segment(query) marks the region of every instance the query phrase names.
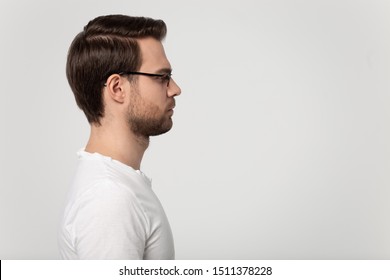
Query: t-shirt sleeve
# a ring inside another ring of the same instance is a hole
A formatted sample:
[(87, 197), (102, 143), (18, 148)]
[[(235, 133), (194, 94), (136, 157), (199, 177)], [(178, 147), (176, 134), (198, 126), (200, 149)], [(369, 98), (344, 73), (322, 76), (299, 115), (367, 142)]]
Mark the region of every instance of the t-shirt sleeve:
[(72, 232), (76, 253), (80, 259), (143, 259), (143, 254), (147, 237), (147, 228), (148, 223), (144, 211), (133, 193), (124, 187), (118, 186), (111, 182), (104, 182), (93, 186), (92, 188), (82, 195), (78, 202), (74, 220)]

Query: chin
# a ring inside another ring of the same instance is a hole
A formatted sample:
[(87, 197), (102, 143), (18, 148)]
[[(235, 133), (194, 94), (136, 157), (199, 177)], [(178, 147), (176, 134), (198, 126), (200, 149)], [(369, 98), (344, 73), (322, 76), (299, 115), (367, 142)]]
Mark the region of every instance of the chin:
[(169, 123), (166, 123), (157, 130), (153, 131), (149, 136), (156, 136), (164, 134), (171, 130), (171, 129), (173, 125), (173, 124), (172, 120), (169, 120)]

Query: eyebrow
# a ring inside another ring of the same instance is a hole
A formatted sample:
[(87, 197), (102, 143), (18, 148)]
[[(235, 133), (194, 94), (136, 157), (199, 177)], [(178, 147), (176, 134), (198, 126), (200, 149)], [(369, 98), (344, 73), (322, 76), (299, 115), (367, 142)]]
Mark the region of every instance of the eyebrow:
[(156, 73), (167, 74), (172, 72), (172, 69), (170, 68), (163, 68), (158, 70), (157, 69)]

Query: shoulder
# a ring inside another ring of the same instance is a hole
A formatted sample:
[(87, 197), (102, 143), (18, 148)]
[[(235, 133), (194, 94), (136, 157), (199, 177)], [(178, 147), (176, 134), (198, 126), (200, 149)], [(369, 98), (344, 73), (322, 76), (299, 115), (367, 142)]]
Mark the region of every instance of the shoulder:
[(123, 208), (123, 207), (128, 208), (131, 204), (134, 207), (142, 208), (138, 198), (135, 192), (130, 188), (114, 180), (108, 178), (101, 181), (91, 184), (84, 192), (80, 194), (77, 200), (77, 204), (83, 204), (81, 205), (91, 204), (97, 207), (109, 208), (113, 210)]
[(133, 192), (132, 189), (122, 184), (110, 179), (105, 179), (91, 184), (73, 197), (68, 206), (66, 213), (66, 217), (69, 223), (73, 224), (82, 223), (97, 219), (101, 221), (136, 220), (143, 223), (146, 227), (149, 223), (149, 220), (143, 207), (143, 203), (141, 203), (136, 193)]

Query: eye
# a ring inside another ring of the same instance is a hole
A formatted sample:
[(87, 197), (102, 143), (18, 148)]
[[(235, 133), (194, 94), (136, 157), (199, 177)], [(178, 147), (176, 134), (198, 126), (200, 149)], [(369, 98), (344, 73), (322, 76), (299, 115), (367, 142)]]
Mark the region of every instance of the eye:
[(168, 74), (165, 74), (161, 76), (158, 77), (162, 83), (169, 83), (170, 79), (171, 79), (171, 75), (173, 74), (169, 73), (166, 73)]

